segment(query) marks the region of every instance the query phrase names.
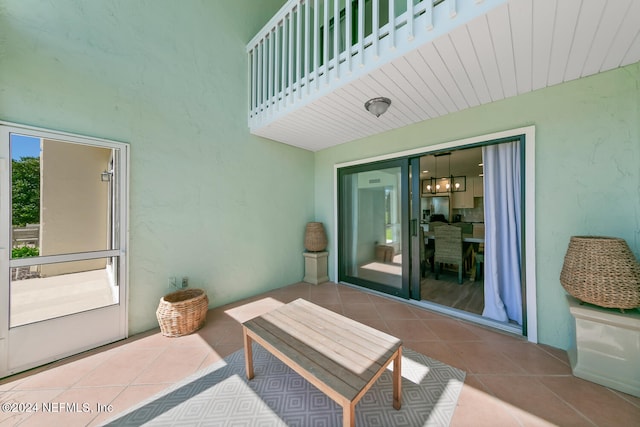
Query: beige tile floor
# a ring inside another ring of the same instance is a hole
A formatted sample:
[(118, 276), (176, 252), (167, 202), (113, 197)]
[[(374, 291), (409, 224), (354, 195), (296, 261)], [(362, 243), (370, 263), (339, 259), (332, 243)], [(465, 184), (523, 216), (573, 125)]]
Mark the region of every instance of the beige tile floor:
[[(408, 347), (466, 371), (467, 376), (452, 422), (452, 426), (640, 426), (640, 399), (572, 376), (566, 353), (548, 346), (531, 344), (522, 339), (441, 315), (412, 305), (332, 283), (317, 286), (299, 283), (230, 305), (209, 310), (206, 327), (191, 335), (178, 338), (165, 338), (156, 330), (22, 374), (0, 380), (0, 402), (47, 404), (58, 413), (0, 413), (0, 425), (41, 426), (74, 426), (97, 425), (162, 390), (174, 382), (242, 348), (242, 338), (240, 322), (297, 298), (302, 297), (366, 324), (400, 337)], [(90, 412), (80, 412), (86, 403)]]

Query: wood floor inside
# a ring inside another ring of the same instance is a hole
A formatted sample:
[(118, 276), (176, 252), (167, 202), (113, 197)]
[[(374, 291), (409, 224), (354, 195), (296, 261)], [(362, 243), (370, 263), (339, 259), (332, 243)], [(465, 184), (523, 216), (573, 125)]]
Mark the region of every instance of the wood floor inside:
[(429, 271), (425, 275), (421, 282), (421, 300), (427, 301), (472, 313), (482, 315), (484, 307), (484, 282), (481, 277), (480, 280), (470, 281), (468, 275), (465, 275), (462, 285), (457, 282), (457, 273), (453, 271), (443, 271), (439, 276), (438, 280), (435, 279), (435, 274)]
[[(482, 315), (484, 308), (484, 283), (482, 275), (472, 282), (468, 271), (463, 276), (463, 283), (459, 285), (457, 270), (445, 266), (436, 281), (434, 273), (428, 267), (421, 281), (421, 300), (430, 302), (475, 314)], [(373, 261), (360, 266), (358, 273), (359, 278), (398, 288), (402, 288), (402, 261), (399, 255), (391, 262), (383, 262)]]

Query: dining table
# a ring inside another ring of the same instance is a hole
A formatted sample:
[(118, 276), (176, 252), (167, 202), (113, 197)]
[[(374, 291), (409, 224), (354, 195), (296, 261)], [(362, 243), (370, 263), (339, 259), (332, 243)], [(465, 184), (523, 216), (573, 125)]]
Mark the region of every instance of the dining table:
[[(463, 233), (462, 236), (463, 243), (468, 243), (464, 254), (463, 259), (470, 259), (470, 267), (468, 271), (471, 283), (475, 281), (476, 277), (480, 275), (480, 262), (484, 260), (484, 250), (480, 251), (480, 246), (484, 247), (485, 237), (476, 235)], [(434, 231), (424, 232), (424, 244), (427, 245), (429, 240), (436, 241), (435, 235)]]
[[(484, 243), (485, 240), (484, 237), (475, 236), (472, 234), (462, 234), (463, 242), (468, 243)], [(424, 233), (425, 239), (425, 244), (427, 244), (429, 239), (430, 240), (435, 240), (435, 232), (431, 231), (430, 232), (426, 232)]]

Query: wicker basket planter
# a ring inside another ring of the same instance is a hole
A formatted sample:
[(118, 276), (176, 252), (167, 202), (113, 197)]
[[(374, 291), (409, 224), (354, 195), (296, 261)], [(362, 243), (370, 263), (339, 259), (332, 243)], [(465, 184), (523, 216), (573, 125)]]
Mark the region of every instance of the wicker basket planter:
[(571, 238), (560, 277), (560, 281), (565, 290), (572, 296), (583, 302), (607, 308), (632, 309), (640, 306), (640, 266), (624, 239), (610, 237), (588, 236), (575, 236)]
[(161, 329), (162, 335), (169, 337), (177, 337), (189, 334), (201, 328), (205, 323), (208, 306), (208, 298), (203, 289), (184, 289), (165, 295), (160, 301), (156, 314)]
[(306, 226), (304, 245), (306, 250), (312, 252), (321, 252), (325, 250), (327, 246), (327, 238), (323, 224), (324, 223), (318, 222), (309, 222)]

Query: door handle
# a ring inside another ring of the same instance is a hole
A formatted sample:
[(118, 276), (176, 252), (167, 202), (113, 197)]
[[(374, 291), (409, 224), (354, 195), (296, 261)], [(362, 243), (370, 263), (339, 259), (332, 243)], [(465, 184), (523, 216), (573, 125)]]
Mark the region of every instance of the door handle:
[(417, 223), (417, 219), (412, 219), (410, 228), (411, 227), (410, 232), (411, 230), (411, 236), (416, 237), (417, 235), (417, 228), (418, 224)]

